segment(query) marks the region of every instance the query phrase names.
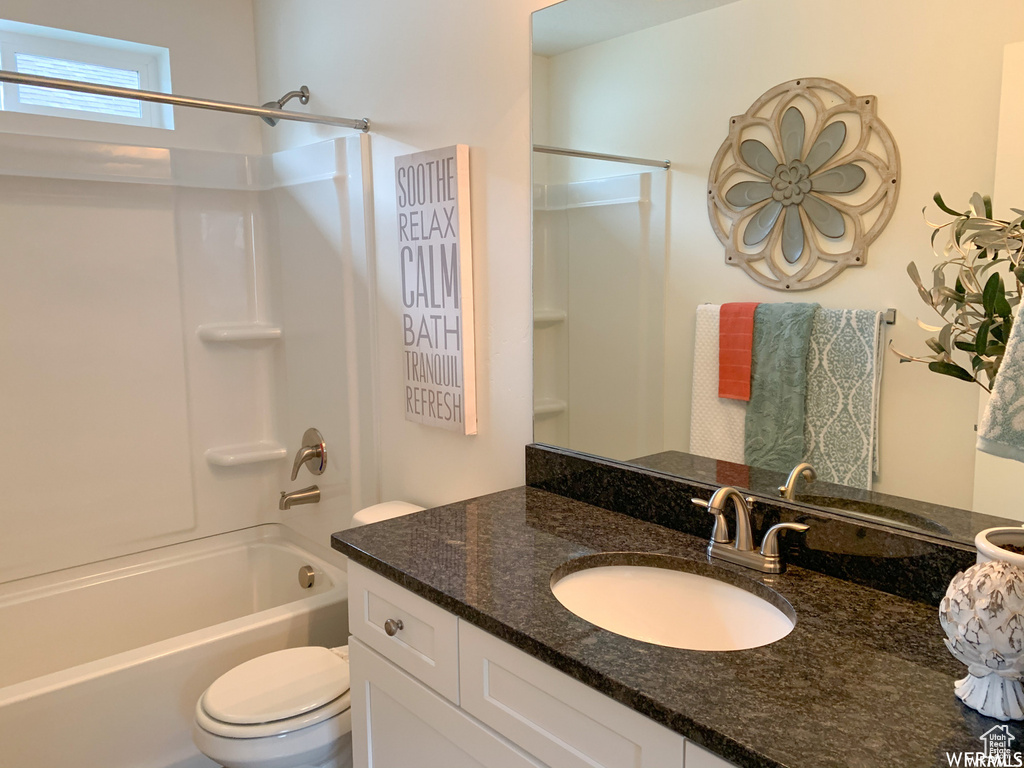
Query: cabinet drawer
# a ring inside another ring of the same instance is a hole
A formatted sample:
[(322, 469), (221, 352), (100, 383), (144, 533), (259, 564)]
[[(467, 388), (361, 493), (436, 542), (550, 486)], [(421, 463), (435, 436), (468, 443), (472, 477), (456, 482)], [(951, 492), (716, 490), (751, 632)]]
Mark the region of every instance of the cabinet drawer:
[(460, 695), (462, 708), (545, 763), (562, 768), (683, 768), (684, 738), (466, 622), (460, 620)]
[[(453, 702), (459, 704), (458, 663), (458, 622), (454, 615), (359, 565), (350, 562), (348, 569), (350, 630), (354, 636)], [(403, 626), (392, 637), (387, 634), (384, 624), (390, 620)]]

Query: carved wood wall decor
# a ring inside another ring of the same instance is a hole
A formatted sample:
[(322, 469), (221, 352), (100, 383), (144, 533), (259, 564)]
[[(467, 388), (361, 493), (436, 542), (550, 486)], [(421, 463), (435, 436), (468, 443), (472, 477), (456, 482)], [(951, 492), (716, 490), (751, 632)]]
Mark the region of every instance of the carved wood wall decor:
[(758, 98), (743, 115), (731, 118), (728, 136), (714, 158), (709, 175), (708, 208), (712, 227), (725, 248), (726, 263), (740, 267), (764, 286), (786, 291), (813, 289), (835, 278), (846, 267), (866, 265), (868, 247), (878, 236), (892, 217), (900, 188), (899, 157), (895, 141), (884, 123), (877, 117), (875, 96), (857, 96), (840, 84), (824, 78), (803, 78), (778, 85)]

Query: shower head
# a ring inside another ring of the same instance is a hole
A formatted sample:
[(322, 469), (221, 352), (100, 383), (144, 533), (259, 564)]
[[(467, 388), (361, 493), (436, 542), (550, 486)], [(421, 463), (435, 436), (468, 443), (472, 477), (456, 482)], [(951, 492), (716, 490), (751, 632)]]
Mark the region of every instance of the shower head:
[[(303, 105), (308, 104), (310, 96), (309, 88), (303, 84), (299, 90), (288, 92), (278, 100), (265, 103), (261, 106), (266, 109), (282, 109), (287, 102), (294, 98), (298, 98)], [(262, 120), (272, 127), (276, 126), (280, 120), (271, 117), (261, 116)]]

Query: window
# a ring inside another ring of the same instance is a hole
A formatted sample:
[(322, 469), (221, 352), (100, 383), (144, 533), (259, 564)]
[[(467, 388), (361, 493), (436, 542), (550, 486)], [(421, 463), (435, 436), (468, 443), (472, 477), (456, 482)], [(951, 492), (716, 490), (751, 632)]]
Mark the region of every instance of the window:
[[(135, 89), (170, 92), (169, 51), (165, 48), (44, 27), (0, 20), (0, 69), (29, 74)], [(115, 97), (89, 94), (43, 87), (1, 83), (0, 88), (0, 110), (173, 129), (173, 112), (171, 106)]]

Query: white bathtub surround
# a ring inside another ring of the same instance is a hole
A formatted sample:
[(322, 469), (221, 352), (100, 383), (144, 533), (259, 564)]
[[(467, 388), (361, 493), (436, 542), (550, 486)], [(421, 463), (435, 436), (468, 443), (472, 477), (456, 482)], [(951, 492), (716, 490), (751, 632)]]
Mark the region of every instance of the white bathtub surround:
[[(668, 174), (663, 170), (604, 178), (534, 185), (535, 246), (534, 253), (534, 439), (610, 457), (626, 459), (653, 453), (662, 447), (664, 397), (675, 397), (674, 383), (665, 381), (664, 356), (659, 350), (664, 336), (663, 277), (667, 231)], [(621, 359), (619, 365), (607, 366), (609, 348)], [(572, 338), (572, 355), (568, 354), (568, 339)]]
[[(336, 457), (320, 482), (324, 494), (316, 512), (327, 517), (321, 538), (347, 524), (352, 511), (377, 500), (376, 436), (373, 427), (372, 283), (366, 217), (368, 136), (351, 136), (265, 156), (126, 145), (0, 133), (0, 218), (5, 238), (5, 257), (0, 264), (0, 305), (10, 321), (0, 323), (0, 352), (8, 372), (0, 404), (4, 430), (0, 460), (17, 481), (7, 490), (4, 538), (0, 539), (0, 583), (270, 521), (302, 519), (302, 513), (279, 514), (276, 505), (304, 430), (314, 423), (322, 430)], [(58, 460), (40, 462), (37, 449), (41, 435), (59, 436)]]
[[(332, 551), (302, 538), (280, 524), (269, 524), (50, 574), (0, 586), (0, 626), (31, 627), (31, 632), (0, 633), (0, 740), (5, 768), (77, 765), (132, 768), (145, 764), (193, 768), (212, 765), (195, 750), (190, 737), (195, 704), (203, 690), (220, 674), (254, 656), (297, 645), (339, 646), (347, 641), (346, 575), (332, 563)], [(316, 574), (312, 588), (301, 589), (296, 574), (302, 565), (312, 565)]]
[(1024, 631), (1024, 571), (1007, 561), (980, 562), (953, 578), (939, 607), (940, 623), (947, 636), (945, 644), (953, 656), (968, 667), (968, 675), (955, 683), (956, 695), (968, 706), (987, 716), (1002, 720), (1024, 720), (1024, 687), (1020, 684), (1024, 671), (1024, 653), (1021, 649), (1021, 636)]

